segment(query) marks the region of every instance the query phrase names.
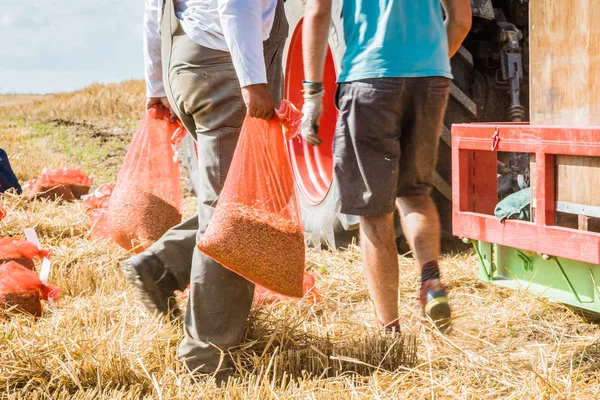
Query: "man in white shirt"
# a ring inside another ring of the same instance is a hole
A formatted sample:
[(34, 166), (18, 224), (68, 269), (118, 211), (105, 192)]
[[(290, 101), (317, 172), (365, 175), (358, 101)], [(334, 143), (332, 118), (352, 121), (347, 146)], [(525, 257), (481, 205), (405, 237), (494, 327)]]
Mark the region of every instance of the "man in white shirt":
[(146, 12), (144, 22), (144, 52), (148, 108), (157, 105), (169, 108), (181, 121), (197, 141), (199, 168), (199, 178), (198, 215), (172, 229), (145, 252), (127, 260), (121, 265), (128, 280), (135, 285), (139, 296), (148, 309), (174, 318), (179, 314), (173, 295), (174, 290), (183, 290), (190, 283), (190, 291), (184, 326), (184, 338), (179, 349), (179, 357), (189, 370), (207, 374), (217, 373), (218, 378), (223, 379), (231, 373), (227, 350), (241, 341), (253, 299), (254, 285), (198, 251), (195, 246), (208, 224), (229, 169), (245, 115), (267, 119), (272, 117), (276, 101), (280, 102), (283, 92), (282, 55), (288, 28), (281, 0), (146, 0)]

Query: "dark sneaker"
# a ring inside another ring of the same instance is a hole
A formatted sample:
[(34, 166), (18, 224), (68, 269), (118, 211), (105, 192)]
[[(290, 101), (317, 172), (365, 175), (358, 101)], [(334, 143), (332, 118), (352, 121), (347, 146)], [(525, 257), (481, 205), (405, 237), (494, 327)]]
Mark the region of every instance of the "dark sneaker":
[(397, 321), (391, 322), (393, 323), (386, 324), (378, 320), (380, 326), (383, 330), (385, 333), (394, 335), (396, 334), (400, 334), (401, 332), (400, 326)]
[(392, 335), (401, 335), (401, 329), (399, 325), (397, 326), (385, 326), (384, 329), (385, 333)]
[(426, 316), (432, 321), (439, 330), (443, 331), (449, 329), (451, 322), (451, 312), (447, 297), (446, 288), (441, 283), (439, 279), (431, 279), (433, 280), (426, 281), (420, 293), (420, 299), (424, 314)]
[(143, 252), (124, 261), (121, 266), (128, 282), (135, 286), (137, 296), (147, 309), (153, 313), (158, 313), (168, 317), (174, 319), (180, 316), (181, 312), (177, 305), (174, 292), (178, 288), (176, 280), (173, 276), (164, 266), (160, 259), (150, 252)]

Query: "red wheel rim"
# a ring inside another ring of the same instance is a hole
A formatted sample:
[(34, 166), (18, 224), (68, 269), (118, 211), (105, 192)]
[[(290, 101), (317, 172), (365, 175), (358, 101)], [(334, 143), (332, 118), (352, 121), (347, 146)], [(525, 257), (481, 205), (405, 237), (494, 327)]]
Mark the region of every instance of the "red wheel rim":
[[(322, 140), (321, 145), (316, 147), (310, 145), (300, 138), (288, 142), (288, 149), (297, 185), (303, 197), (312, 205), (318, 205), (324, 200), (331, 186), (333, 175), (333, 167), (332, 146), (337, 116), (337, 111), (334, 104), (334, 96), (336, 88), (336, 74), (334, 60), (330, 49), (328, 49), (325, 66), (323, 83), (325, 91), (323, 102), (323, 114), (320, 120), (319, 136)], [(303, 105), (302, 82), (304, 78), (302, 48), (302, 30), (303, 20), (299, 21), (293, 33), (289, 47), (286, 67), (285, 84), (285, 97), (300, 109)]]

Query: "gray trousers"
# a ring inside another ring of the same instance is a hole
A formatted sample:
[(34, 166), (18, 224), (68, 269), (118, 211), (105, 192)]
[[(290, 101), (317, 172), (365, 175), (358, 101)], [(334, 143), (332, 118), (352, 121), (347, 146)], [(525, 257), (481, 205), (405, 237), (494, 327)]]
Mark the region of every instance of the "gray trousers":
[[(197, 141), (199, 168), (198, 183), (198, 214), (172, 229), (148, 249), (162, 260), (165, 266), (175, 277), (182, 291), (190, 283), (190, 293), (184, 326), (184, 338), (179, 348), (179, 357), (190, 370), (208, 373), (229, 368), (230, 360), (223, 352), (238, 345), (242, 339), (254, 293), (254, 285), (198, 251), (195, 245), (205, 231), (228, 173), (246, 110), (237, 76), (229, 53), (200, 46), (186, 35), (173, 11), (173, 0), (166, 0), (161, 26), (163, 71), (163, 78), (170, 103), (187, 129)], [(269, 88), (276, 105), (282, 100), (283, 91), (282, 54), (289, 27), (284, 13), (283, 2), (279, 0), (270, 39), (264, 42), (264, 53)]]

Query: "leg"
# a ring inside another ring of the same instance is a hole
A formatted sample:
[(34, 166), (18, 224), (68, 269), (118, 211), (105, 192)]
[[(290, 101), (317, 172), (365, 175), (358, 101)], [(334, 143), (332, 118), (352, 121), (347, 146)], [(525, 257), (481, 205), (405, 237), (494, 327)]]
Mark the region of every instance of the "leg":
[(429, 195), (415, 195), (417, 196), (398, 197), (397, 203), (400, 213), (403, 232), (420, 266), (429, 262), (438, 260), (440, 251), (440, 224), (437, 209)]
[(190, 274), (193, 251), (196, 245), (196, 236), (198, 228), (198, 218), (196, 214), (189, 219), (174, 227), (167, 232), (147, 250), (158, 258), (165, 267), (174, 277), (177, 281), (178, 286), (177, 290), (183, 291), (190, 282)]
[[(229, 170), (245, 113), (245, 109), (238, 80), (229, 53), (210, 49), (197, 45), (184, 34), (172, 34), (172, 43), (163, 53), (163, 60), (168, 57), (168, 76), (169, 87), (173, 90), (170, 100), (185, 124), (194, 126), (188, 129), (198, 141), (199, 163), (198, 225), (197, 239), (201, 238), (210, 220)], [(205, 373), (227, 370), (231, 362), (225, 352), (238, 344), (242, 339), (253, 297), (254, 284), (232, 272), (194, 248), (191, 272), (190, 296), (185, 318), (184, 337), (179, 349), (179, 356), (189, 370)], [(265, 45), (265, 57), (271, 55), (271, 59), (266, 61), (270, 80), (275, 71), (268, 66), (281, 66), (281, 56), (267, 51), (271, 46)], [(162, 29), (163, 32), (179, 32), (180, 26), (170, 9), (170, 15), (171, 29)], [(282, 17), (282, 1), (273, 26), (281, 26), (277, 16)]]
[(380, 216), (364, 216), (360, 218), (360, 244), (364, 268), (370, 295), (375, 308), (376, 315), (380, 323), (385, 326), (398, 326), (398, 297), (399, 277), (398, 258), (395, 241), (394, 226), (394, 214), (390, 213)]
[(391, 79), (380, 82), (372, 80), (341, 84), (338, 91), (338, 106), (340, 110), (334, 142), (334, 171), (343, 213), (360, 216), (361, 238), (360, 242), (364, 268), (371, 298), (374, 305), (377, 318), (382, 325), (391, 328), (398, 325), (398, 283), (399, 271), (394, 229), (394, 214), (400, 152), (399, 111), (397, 107), (403, 92), (403, 81)]
[(421, 285), (420, 298), (424, 313), (441, 329), (448, 328), (450, 319), (450, 312), (445, 287), (441, 284), (438, 263), (440, 248), (440, 225), (437, 210), (430, 196), (431, 178), (437, 164), (437, 146), (442, 129), (443, 119), (449, 92), (449, 79), (439, 77), (413, 78), (407, 83), (411, 88), (411, 96), (404, 104), (402, 127), (401, 150), (403, 155), (400, 161), (400, 169), (407, 172), (399, 175), (397, 187), (398, 204), (404, 233), (421, 268)]
[[(204, 66), (198, 61), (194, 68), (177, 70), (171, 77), (175, 100), (185, 114), (193, 116), (196, 128), (195, 134), (198, 145), (199, 178), (198, 209), (198, 228), (196, 242), (202, 237), (210, 220), (229, 170), (245, 113), (240, 87), (228, 53), (220, 52), (223, 58), (222, 63)], [(189, 300), (185, 318), (184, 337), (179, 349), (179, 356), (189, 370), (206, 373), (227, 369), (231, 363), (226, 351), (241, 342), (253, 298), (254, 284), (228, 270), (212, 259), (204, 255), (194, 248), (192, 262)], [(215, 59), (214, 50), (204, 49), (211, 59)]]

